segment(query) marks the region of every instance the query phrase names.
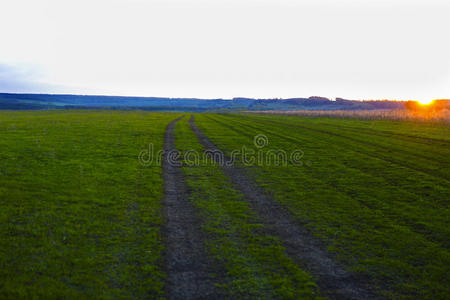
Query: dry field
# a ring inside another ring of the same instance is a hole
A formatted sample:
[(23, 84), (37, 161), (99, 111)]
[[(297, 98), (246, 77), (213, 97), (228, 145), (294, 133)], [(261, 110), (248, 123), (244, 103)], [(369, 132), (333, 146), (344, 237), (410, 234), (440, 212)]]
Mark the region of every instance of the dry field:
[(450, 109), (435, 112), (423, 111), (395, 110), (308, 110), (286, 111), (246, 111), (246, 113), (271, 114), (276, 114), (306, 116), (348, 118), (381, 120), (379, 119), (392, 120), (419, 121), (432, 122), (446, 123), (450, 124)]

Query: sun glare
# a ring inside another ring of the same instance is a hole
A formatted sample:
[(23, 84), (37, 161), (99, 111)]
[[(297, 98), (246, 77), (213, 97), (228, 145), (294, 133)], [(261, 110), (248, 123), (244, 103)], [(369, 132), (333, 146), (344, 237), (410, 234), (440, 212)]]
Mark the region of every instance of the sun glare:
[(418, 102), (423, 105), (427, 105), (433, 102), (433, 100), (419, 100)]

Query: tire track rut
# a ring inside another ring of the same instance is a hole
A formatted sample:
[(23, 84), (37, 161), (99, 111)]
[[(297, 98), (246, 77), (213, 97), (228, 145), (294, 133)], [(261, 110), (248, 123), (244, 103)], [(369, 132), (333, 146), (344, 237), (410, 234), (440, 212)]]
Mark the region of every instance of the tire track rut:
[(176, 152), (174, 128), (176, 124), (183, 116), (169, 123), (166, 129), (163, 148), (164, 152), (162, 161), (164, 185), (165, 224), (164, 233), (166, 244), (166, 253), (165, 257), (167, 278), (166, 283), (166, 294), (169, 299), (214, 299), (223, 298), (216, 292), (212, 268), (214, 264), (206, 254), (204, 239), (201, 229), (201, 220), (197, 215), (195, 209), (188, 199), (189, 194), (183, 176), (180, 159)]

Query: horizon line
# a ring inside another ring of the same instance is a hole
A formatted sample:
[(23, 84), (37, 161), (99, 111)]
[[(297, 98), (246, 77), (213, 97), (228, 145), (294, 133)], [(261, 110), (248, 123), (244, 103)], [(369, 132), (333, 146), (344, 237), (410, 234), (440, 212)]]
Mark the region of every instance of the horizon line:
[[(208, 101), (209, 100), (220, 100), (231, 101), (237, 99), (264, 100), (279, 100), (302, 99), (308, 99), (316, 97), (321, 98), (327, 99), (330, 101), (336, 101), (337, 99), (341, 99), (351, 101), (398, 101), (402, 102), (409, 101), (416, 101), (420, 102), (420, 100), (412, 99), (390, 99), (386, 98), (382, 99), (349, 99), (341, 97), (334, 97), (334, 99), (327, 97), (321, 96), (295, 97), (284, 98), (280, 97), (263, 98), (259, 98), (240, 96), (235, 97), (231, 98), (223, 98), (219, 97), (213, 98), (189, 97), (179, 97), (157, 96), (145, 96), (129, 95), (107, 94), (95, 94), (97, 93), (89, 94), (63, 93), (55, 93), (23, 92), (4, 92), (0, 91), (0, 94), (25, 95), (38, 95), (61, 96), (87, 96), (110, 97), (115, 97), (138, 98), (152, 98), (175, 99), (200, 100)], [(450, 100), (450, 98), (438, 98), (433, 100)]]

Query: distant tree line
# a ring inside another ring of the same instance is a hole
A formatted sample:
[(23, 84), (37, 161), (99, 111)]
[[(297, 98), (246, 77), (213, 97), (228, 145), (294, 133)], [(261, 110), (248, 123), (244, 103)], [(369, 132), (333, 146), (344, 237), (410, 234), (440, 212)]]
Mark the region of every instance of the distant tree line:
[[(418, 103), (410, 101), (406, 102), (387, 100), (360, 101), (338, 98), (334, 101), (324, 97), (312, 96), (308, 98), (268, 99), (239, 98), (227, 99), (170, 98), (146, 97), (106, 96), (78, 95), (31, 94), (30, 94), (0, 93), (0, 109), (22, 110), (43, 109), (132, 109), (160, 111), (175, 111), (198, 112), (210, 111), (275, 110), (375, 110), (384, 110), (401, 109), (416, 110), (421, 107)], [(442, 109), (448, 105), (448, 100), (438, 100), (428, 109)]]

